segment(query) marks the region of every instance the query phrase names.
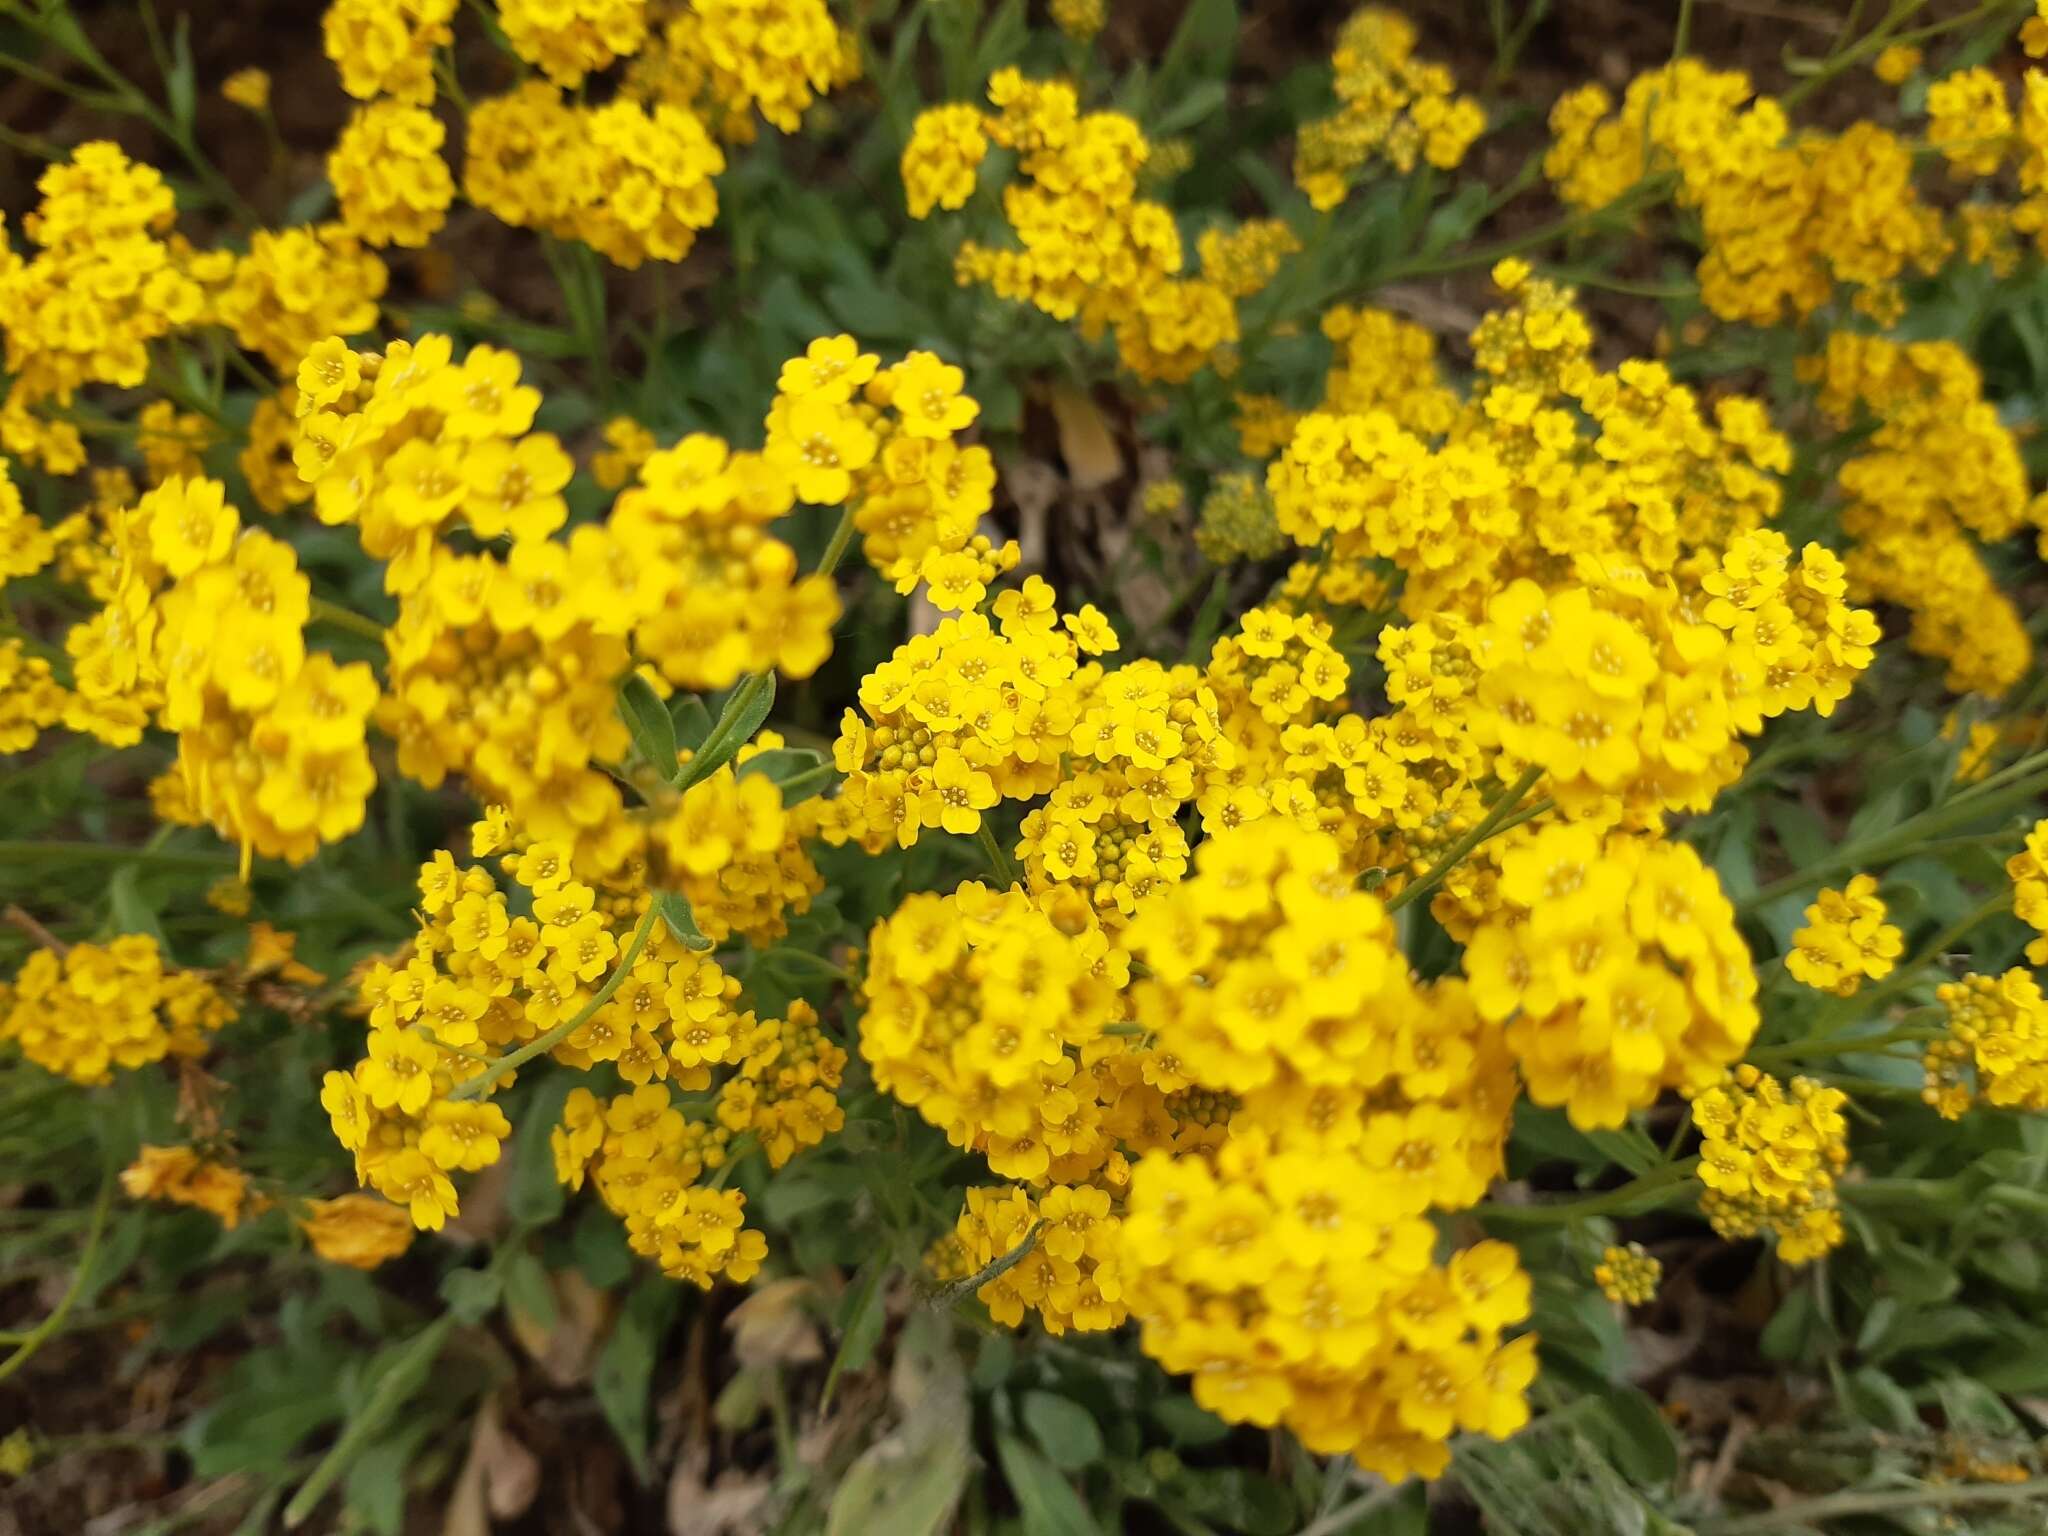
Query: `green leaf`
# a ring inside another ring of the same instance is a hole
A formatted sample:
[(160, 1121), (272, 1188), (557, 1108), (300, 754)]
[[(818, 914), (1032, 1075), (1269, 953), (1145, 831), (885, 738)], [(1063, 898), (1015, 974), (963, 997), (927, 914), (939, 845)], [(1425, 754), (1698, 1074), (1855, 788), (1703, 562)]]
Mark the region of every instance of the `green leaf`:
[(1023, 1423), (1049, 1459), (1061, 1470), (1079, 1472), (1101, 1459), (1104, 1449), (1103, 1438), (1095, 1419), (1086, 1408), (1068, 1398), (1051, 1392), (1034, 1391), (1024, 1394), (1020, 1407)]
[(826, 754), (815, 749), (803, 748), (774, 748), (757, 753), (738, 767), (736, 776), (742, 778), (757, 774), (767, 776), (780, 788), (785, 806), (792, 806), (823, 792), (838, 781), (839, 775), (834, 764)]
[(170, 116), (177, 125), (189, 131), (194, 121), (196, 109), (196, 74), (190, 36), (190, 13), (178, 15), (172, 42), (172, 56), (170, 65), (165, 72), (166, 97)]
[(331, 1487), (369, 1446), (378, 1431), (390, 1425), (409, 1398), (423, 1385), (456, 1319), (445, 1315), (408, 1340), (381, 1350), (371, 1369), (376, 1381), (359, 1412), (352, 1417), (339, 1439), (296, 1492), (282, 1515), (286, 1529), (296, 1528), (310, 1516)]
[(379, 1536), (402, 1536), (407, 1498), (408, 1476), (422, 1441), (439, 1427), (430, 1417), (398, 1426), (393, 1433), (365, 1450), (350, 1469), (344, 1487), (344, 1499), (349, 1515)]
[(1239, 31), (1239, 18), (1235, 0), (1194, 0), (1188, 6), (1158, 66), (1155, 82), (1150, 94), (1152, 99), (1171, 100), (1185, 93), (1191, 83), (1187, 76), (1223, 77), (1227, 70)]
[(505, 1270), (504, 1286), (506, 1303), (534, 1320), (542, 1329), (552, 1332), (559, 1318), (554, 1290), (546, 1268), (533, 1252), (522, 1250), (511, 1259)]
[(1005, 0), (983, 31), (974, 55), (974, 74), (977, 79), (985, 79), (1004, 66), (1017, 62), (1029, 36), (1025, 0)]
[(1212, 1444), (1226, 1437), (1230, 1433), (1228, 1424), (1184, 1395), (1164, 1397), (1150, 1405), (1150, 1413), (1157, 1423), (1164, 1429), (1173, 1445), (1179, 1448), (1196, 1448)]
[(837, 1381), (846, 1372), (863, 1370), (872, 1359), (886, 1320), (885, 1281), (893, 1267), (885, 1261), (877, 1258), (867, 1265), (858, 1284), (851, 1288), (842, 1303), (837, 1321), (841, 1342), (830, 1367), (821, 1393), (820, 1414), (830, 1404)]
[(718, 719), (700, 749), (683, 768), (676, 782), (678, 788), (685, 789), (708, 777), (731, 760), (759, 729), (773, 705), (776, 690), (774, 674), (768, 673), (740, 685), (727, 697)]
[[(1276, 1481), (1241, 1468), (1186, 1469), (1172, 1485), (1178, 1503), (1190, 1513), (1245, 1536), (1288, 1536), (1302, 1527), (1294, 1496)], [(1348, 1524), (1341, 1528), (1350, 1536), (1383, 1536), (1385, 1516), (1369, 1524)]]
[(862, 1452), (840, 1481), (828, 1509), (825, 1536), (933, 1536), (949, 1527), (974, 1463), (968, 1436), (972, 1415), (959, 1355), (949, 1328), (930, 1313), (912, 1313), (899, 1338), (891, 1369), (891, 1395), (902, 1416), (898, 1426)]
[(1175, 136), (1197, 126), (1223, 107), (1228, 100), (1228, 88), (1222, 80), (1205, 80), (1196, 83), (1166, 104), (1150, 126), (1148, 134), (1154, 141)]
[(998, 1456), (1011, 1491), (1020, 1507), (1024, 1536), (1103, 1536), (1084, 1502), (1060, 1471), (1014, 1434), (997, 1436)]
[(597, 1360), (593, 1385), (601, 1407), (628, 1456), (637, 1479), (644, 1484), (648, 1478), (649, 1392), (660, 1343), (681, 1297), (678, 1285), (667, 1277), (657, 1275), (646, 1278), (633, 1290)]
[(1818, 1318), (1811, 1289), (1802, 1287), (1786, 1296), (1762, 1331), (1759, 1341), (1761, 1351), (1767, 1359), (1782, 1363), (1795, 1362), (1806, 1357)]
[(107, 885), (112, 923), (116, 931), (125, 934), (144, 934), (156, 940), (160, 949), (166, 947), (164, 935), (152, 905), (143, 898), (138, 887), (142, 869), (137, 864), (129, 863), (118, 868)]
[(1585, 1433), (1640, 1490), (1668, 1484), (1678, 1469), (1678, 1447), (1669, 1425), (1653, 1400), (1639, 1389), (1627, 1386), (1610, 1387), (1602, 1397), (1599, 1413), (1589, 1417), (1584, 1423)]
[(639, 672), (630, 672), (622, 679), (618, 687), (619, 712), (628, 728), (636, 754), (672, 784), (680, 771), (676, 726), (668, 709), (645, 678)]
[(677, 892), (663, 891), (655, 895), (655, 905), (660, 917), (679, 941), (692, 951), (707, 952), (714, 948), (713, 942), (702, 934), (695, 924), (687, 899)]
[(594, 1288), (607, 1291), (620, 1285), (632, 1275), (636, 1262), (619, 1221), (599, 1205), (592, 1203), (585, 1206), (571, 1238), (571, 1248), (575, 1261), (583, 1276)]
[(440, 1288), (440, 1295), (450, 1315), (465, 1325), (479, 1324), (496, 1309), (503, 1297), (503, 1280), (495, 1269), (457, 1268), (444, 1276)]
[(674, 734), (679, 745), (695, 752), (700, 749), (712, 730), (713, 723), (702, 698), (695, 694), (678, 694), (671, 703), (670, 712)]
[(511, 1170), (506, 1197), (506, 1211), (520, 1227), (542, 1226), (558, 1217), (566, 1204), (566, 1194), (556, 1175), (551, 1138), (573, 1084), (568, 1074), (555, 1073), (544, 1079), (518, 1120), (512, 1146)]
[(1865, 1367), (1850, 1374), (1842, 1384), (1846, 1406), (1874, 1427), (1902, 1432), (1917, 1431), (1924, 1426), (1910, 1396), (1889, 1376), (1873, 1367)]

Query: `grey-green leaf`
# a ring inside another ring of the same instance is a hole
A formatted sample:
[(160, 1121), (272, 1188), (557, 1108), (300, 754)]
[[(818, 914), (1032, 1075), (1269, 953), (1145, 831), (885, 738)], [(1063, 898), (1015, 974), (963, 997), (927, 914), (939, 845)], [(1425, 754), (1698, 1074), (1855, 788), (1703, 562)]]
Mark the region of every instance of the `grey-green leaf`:
[(675, 736), (679, 745), (695, 752), (701, 748), (711, 732), (713, 723), (701, 697), (695, 694), (680, 694), (671, 702), (670, 713)]
[(679, 941), (692, 951), (707, 952), (714, 947), (713, 942), (698, 929), (687, 900), (679, 893), (671, 891), (658, 892), (655, 898), (656, 909), (664, 922)]
[(1059, 1470), (1018, 1437), (1002, 1434), (997, 1440), (998, 1455), (1007, 1480), (1020, 1509), (1025, 1536), (1103, 1536), (1100, 1529), (1083, 1501)]
[(681, 1297), (677, 1283), (663, 1276), (650, 1275), (632, 1292), (600, 1354), (594, 1376), (594, 1388), (600, 1404), (628, 1456), (637, 1478), (644, 1483), (648, 1477), (649, 1392), (660, 1343)]
[(1022, 1396), (1021, 1418), (1042, 1451), (1062, 1471), (1078, 1472), (1099, 1461), (1104, 1452), (1103, 1437), (1092, 1413), (1070, 1398), (1046, 1391), (1031, 1391)]
[(757, 753), (739, 766), (737, 776), (742, 778), (758, 774), (769, 777), (780, 788), (785, 806), (795, 805), (824, 791), (837, 781), (839, 776), (833, 763), (823, 752), (807, 748), (774, 748)]
[(645, 678), (633, 671), (621, 680), (618, 690), (619, 711), (628, 728), (636, 753), (667, 780), (673, 783), (679, 774), (677, 733), (670, 712)]

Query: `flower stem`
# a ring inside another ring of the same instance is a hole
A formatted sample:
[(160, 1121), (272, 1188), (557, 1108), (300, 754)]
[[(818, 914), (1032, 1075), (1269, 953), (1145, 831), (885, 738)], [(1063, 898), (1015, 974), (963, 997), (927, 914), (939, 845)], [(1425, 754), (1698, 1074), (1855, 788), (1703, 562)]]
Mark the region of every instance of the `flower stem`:
[(571, 1018), (545, 1032), (523, 1047), (500, 1058), (487, 1070), (457, 1086), (449, 1097), (455, 1101), (481, 1098), (498, 1082), (535, 1058), (553, 1049), (580, 1028), (616, 993), (647, 943), (658, 918), (657, 908), (651, 903), (619, 963), (600, 990)]
[(1480, 1215), (1508, 1221), (1530, 1223), (1567, 1223), (1602, 1215), (1633, 1214), (1638, 1203), (1650, 1198), (1653, 1206), (1692, 1180), (1700, 1160), (1696, 1157), (1658, 1167), (1617, 1188), (1587, 1198), (1534, 1205), (1511, 1205), (1486, 1202), (1474, 1209)]
[(1931, 837), (2034, 801), (2048, 785), (2048, 760), (2038, 753), (1938, 805), (1927, 809), (1886, 833), (1841, 846), (1833, 854), (1811, 866), (1764, 885), (1736, 904), (1739, 911), (1746, 913), (1838, 873), (1910, 855)]
[(1010, 860), (995, 837), (985, 817), (978, 828), (977, 836), (981, 846), (988, 857), (992, 871), (1003, 888), (1007, 889), (1016, 883), (1016, 875)]
[(116, 1179), (114, 1160), (109, 1154), (91, 1221), (79, 1260), (69, 1285), (51, 1313), (25, 1335), (12, 1354), (0, 1366), (0, 1383), (12, 1376), (59, 1330), (76, 1302), (91, 1271), (105, 1227)]
[(385, 642), (386, 630), (375, 621), (341, 605), (316, 597), (309, 601), (309, 622), (328, 624), (381, 644)]
[(1396, 911), (1418, 897), (1432, 890), (1475, 849), (1504, 824), (1543, 773), (1541, 767), (1531, 766), (1494, 802), (1480, 822), (1466, 834), (1424, 875), (1387, 901), (1387, 911)]

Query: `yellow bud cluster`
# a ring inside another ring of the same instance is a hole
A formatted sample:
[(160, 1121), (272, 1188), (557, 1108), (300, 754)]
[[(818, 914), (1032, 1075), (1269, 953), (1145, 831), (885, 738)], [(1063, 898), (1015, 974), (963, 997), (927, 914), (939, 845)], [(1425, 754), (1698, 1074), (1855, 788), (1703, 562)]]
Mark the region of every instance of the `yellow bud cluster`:
[(1922, 1062), (1927, 1079), (1922, 1098), (1946, 1118), (1959, 1118), (1977, 1097), (1996, 1107), (2036, 1112), (2048, 1111), (2048, 1004), (2033, 973), (2016, 967), (1997, 977), (1974, 974), (1942, 986), (1936, 995), (1947, 1010), (1947, 1036), (1930, 1044)]
[(1654, 1299), (1663, 1274), (1662, 1263), (1646, 1251), (1641, 1244), (1632, 1242), (1624, 1246), (1609, 1246), (1603, 1250), (1600, 1263), (1593, 1269), (1593, 1278), (1607, 1298), (1619, 1305), (1638, 1306), (1646, 1305)]

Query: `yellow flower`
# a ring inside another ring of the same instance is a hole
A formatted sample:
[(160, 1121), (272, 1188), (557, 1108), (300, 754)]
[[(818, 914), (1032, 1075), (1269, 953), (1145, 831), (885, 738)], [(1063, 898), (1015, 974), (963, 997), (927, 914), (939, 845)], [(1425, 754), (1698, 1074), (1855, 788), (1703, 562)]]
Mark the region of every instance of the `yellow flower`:
[(149, 529), (150, 552), (171, 576), (178, 577), (226, 559), (240, 523), (235, 509), (225, 503), (225, 488), (215, 480), (173, 477), (145, 496), (135, 511)]
[(248, 67), (233, 72), (221, 84), (220, 93), (225, 100), (259, 114), (268, 111), (271, 93), (271, 76), (260, 68)]
[(415, 1229), (404, 1210), (375, 1195), (348, 1194), (332, 1199), (308, 1199), (298, 1220), (316, 1255), (329, 1262), (369, 1271), (404, 1254), (411, 1244)]

